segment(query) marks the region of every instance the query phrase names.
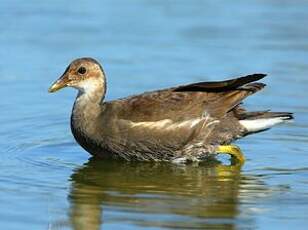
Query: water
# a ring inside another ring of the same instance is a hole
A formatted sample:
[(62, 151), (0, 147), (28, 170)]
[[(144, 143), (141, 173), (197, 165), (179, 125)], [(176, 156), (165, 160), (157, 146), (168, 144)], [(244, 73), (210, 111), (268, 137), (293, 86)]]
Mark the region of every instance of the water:
[[(192, 229), (304, 229), (307, 224), (308, 202), (308, 115), (307, 97), (308, 93), (308, 47), (307, 38), (308, 2), (304, 0), (294, 1), (257, 0), (245, 1), (147, 1), (143, 0), (125, 1), (76, 1), (68, 3), (57, 0), (52, 2), (11, 0), (0, 2), (0, 95), (1, 99), (0, 128), (0, 229), (144, 229), (177, 228)], [(65, 90), (53, 95), (47, 94), (47, 87), (63, 72), (70, 60), (82, 56), (91, 56), (101, 60), (108, 76), (108, 100), (144, 91), (196, 81), (225, 79), (230, 77), (258, 72), (268, 73), (269, 77), (264, 80), (269, 86), (263, 91), (246, 100), (247, 107), (254, 110), (271, 108), (278, 111), (290, 111), (295, 113), (296, 119), (294, 123), (278, 127), (269, 131), (242, 139), (237, 143), (245, 153), (247, 161), (242, 169), (228, 165), (228, 159), (222, 159), (227, 165), (216, 164), (199, 167), (191, 166), (183, 167), (167, 164), (103, 162), (94, 160), (75, 143), (69, 129), (69, 115), (75, 95), (74, 90)]]

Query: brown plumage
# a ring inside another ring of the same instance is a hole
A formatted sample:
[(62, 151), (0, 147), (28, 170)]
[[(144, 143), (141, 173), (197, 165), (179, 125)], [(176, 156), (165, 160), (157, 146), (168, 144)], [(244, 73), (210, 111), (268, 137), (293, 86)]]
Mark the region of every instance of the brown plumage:
[(77, 88), (79, 92), (74, 105), (71, 118), (71, 127), (73, 135), (79, 144), (92, 155), (108, 158), (116, 158), (128, 160), (161, 160), (165, 161), (181, 159), (194, 160), (201, 160), (214, 153), (219, 145), (228, 144), (235, 140), (248, 134), (265, 130), (276, 124), (293, 118), (291, 113), (276, 113), (267, 111), (257, 112), (247, 112), (240, 104), (244, 98), (262, 89), (266, 84), (254, 82), (267, 76), (263, 74), (255, 74), (230, 80), (217, 82), (203, 82), (144, 93), (140, 95), (132, 96), (127, 98), (104, 102), (106, 90), (106, 79), (101, 65), (95, 60), (91, 58), (81, 58), (74, 61), (69, 65), (61, 78), (52, 85), (49, 91), (53, 92), (67, 86)]

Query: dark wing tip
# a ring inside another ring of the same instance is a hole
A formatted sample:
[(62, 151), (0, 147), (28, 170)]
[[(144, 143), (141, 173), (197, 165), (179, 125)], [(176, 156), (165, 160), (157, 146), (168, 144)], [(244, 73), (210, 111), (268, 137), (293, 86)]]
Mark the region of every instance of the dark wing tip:
[(248, 75), (242, 78), (251, 78), (252, 81), (257, 81), (262, 79), (268, 75), (266, 74), (260, 73), (256, 73), (254, 74)]
[(241, 77), (223, 81), (202, 82), (190, 84), (188, 85), (180, 86), (174, 89), (175, 92), (199, 91), (210, 92), (219, 92), (228, 90), (232, 90), (249, 83), (257, 81), (265, 77), (266, 75), (267, 74), (257, 73)]

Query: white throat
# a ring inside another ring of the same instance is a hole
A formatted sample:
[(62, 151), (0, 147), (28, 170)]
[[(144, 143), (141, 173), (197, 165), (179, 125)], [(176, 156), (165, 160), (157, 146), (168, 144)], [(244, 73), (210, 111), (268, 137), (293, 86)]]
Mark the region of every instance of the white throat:
[(76, 102), (81, 104), (81, 106), (83, 106), (87, 104), (93, 102), (91, 103), (99, 104), (103, 98), (103, 97), (105, 93), (104, 80), (102, 79), (86, 79), (82, 81), (81, 81), (73, 86), (74, 88), (78, 89), (79, 92), (77, 97)]
[(98, 80), (91, 79), (87, 79), (82, 81), (80, 81), (77, 85), (76, 83), (73, 87), (77, 89), (83, 94), (90, 94), (95, 92), (99, 89), (101, 88), (103, 82), (102, 82)]

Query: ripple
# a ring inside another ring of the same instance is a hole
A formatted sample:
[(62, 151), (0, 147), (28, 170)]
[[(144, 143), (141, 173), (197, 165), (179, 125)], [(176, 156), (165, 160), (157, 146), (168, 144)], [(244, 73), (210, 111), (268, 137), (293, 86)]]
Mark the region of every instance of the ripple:
[(304, 172), (308, 172), (308, 167), (298, 168), (278, 168), (270, 167), (266, 167), (262, 169), (265, 170), (277, 172), (287, 172), (291, 173)]

